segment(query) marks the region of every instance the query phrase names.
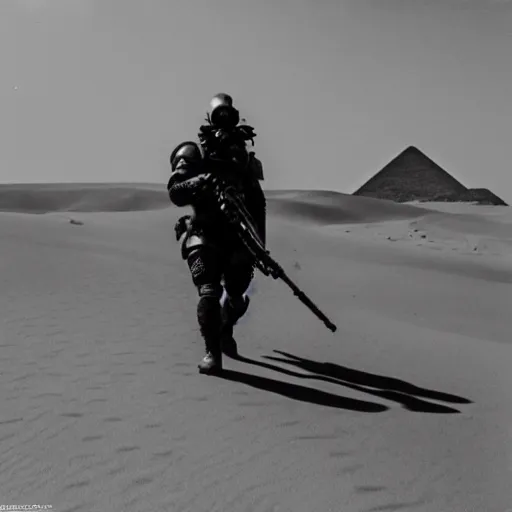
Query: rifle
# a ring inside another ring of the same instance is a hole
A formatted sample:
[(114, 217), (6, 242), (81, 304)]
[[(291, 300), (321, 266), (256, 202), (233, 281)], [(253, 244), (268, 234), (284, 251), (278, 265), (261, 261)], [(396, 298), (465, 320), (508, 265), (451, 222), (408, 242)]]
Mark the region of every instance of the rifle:
[(261, 239), (256, 229), (254, 220), (233, 186), (227, 185), (217, 178), (213, 178), (213, 191), (220, 209), (225, 216), (229, 224), (235, 227), (236, 233), (244, 245), (254, 258), (256, 266), (265, 276), (270, 276), (275, 279), (281, 279), (293, 292), (295, 296), (333, 332), (338, 329), (328, 318), (312, 301), (287, 275), (283, 269), (271, 256)]

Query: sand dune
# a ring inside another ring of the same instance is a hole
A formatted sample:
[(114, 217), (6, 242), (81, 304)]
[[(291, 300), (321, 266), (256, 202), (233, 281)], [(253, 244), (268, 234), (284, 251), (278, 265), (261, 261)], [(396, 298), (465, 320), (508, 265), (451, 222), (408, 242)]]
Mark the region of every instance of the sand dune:
[[(164, 185), (127, 183), (125, 184), (40, 184), (0, 185), (0, 212), (43, 213), (66, 211), (91, 212), (133, 211), (152, 210), (170, 207)], [(270, 212), (274, 215), (278, 215), (291, 219), (295, 218), (323, 224), (331, 222), (370, 222), (378, 220), (413, 218), (425, 213), (422, 208), (373, 199), (326, 191), (279, 190), (267, 192)]]
[(0, 244), (2, 328), (0, 342), (0, 504), (51, 504), (58, 512), (99, 511), (262, 511), (337, 511), (504, 512), (512, 508), (511, 348), (512, 218), (510, 208), (463, 205), (404, 205), (319, 191), (269, 191), (269, 247), (274, 257), (340, 328), (333, 336), (280, 282), (258, 275), (251, 289), (252, 307), (236, 331), (242, 357), (226, 360), (226, 373), (220, 378), (200, 376), (195, 368), (202, 349), (195, 321), (196, 296), (173, 237), (173, 222), (183, 211), (169, 206), (164, 187), (153, 185), (12, 185), (0, 187)]
[(144, 211), (169, 207), (169, 200), (164, 187), (152, 185), (136, 184), (43, 184), (32, 185), (0, 185), (0, 211), (24, 213), (43, 213), (67, 211), (86, 212)]
[(302, 222), (315, 223), (320, 225), (342, 223), (357, 223), (416, 218), (426, 213), (424, 209), (420, 207), (394, 203), (390, 201), (384, 201), (371, 198), (357, 197), (337, 192), (321, 191), (270, 191), (268, 195), (270, 213), (289, 219), (296, 219)]

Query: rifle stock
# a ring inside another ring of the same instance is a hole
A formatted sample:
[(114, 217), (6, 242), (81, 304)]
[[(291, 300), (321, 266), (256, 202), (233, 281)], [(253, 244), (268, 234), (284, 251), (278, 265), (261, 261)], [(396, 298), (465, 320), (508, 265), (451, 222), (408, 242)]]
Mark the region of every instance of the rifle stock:
[(338, 328), (328, 318), (313, 302), (290, 278), (285, 272), (283, 268), (271, 257), (270, 253), (265, 247), (256, 229), (252, 217), (241, 200), (233, 187), (223, 187), (218, 185), (216, 189), (216, 195), (220, 204), (220, 208), (227, 217), (229, 222), (236, 226), (238, 235), (246, 247), (255, 259), (256, 266), (263, 274), (281, 280), (292, 290), (294, 295), (314, 314), (322, 321), (329, 330), (335, 332)]

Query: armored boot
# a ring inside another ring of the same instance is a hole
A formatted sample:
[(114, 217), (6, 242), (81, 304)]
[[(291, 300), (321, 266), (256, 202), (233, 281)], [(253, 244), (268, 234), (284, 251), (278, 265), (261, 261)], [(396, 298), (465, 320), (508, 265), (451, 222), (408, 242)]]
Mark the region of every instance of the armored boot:
[(246, 312), (248, 308), (250, 300), (248, 296), (245, 295), (235, 300), (227, 296), (221, 311), (222, 319), (221, 344), (222, 352), (229, 357), (236, 357), (238, 354), (238, 350), (236, 342), (233, 337), (233, 333), (234, 327), (238, 321)]
[(215, 297), (201, 297), (198, 306), (198, 318), (201, 334), (205, 343), (205, 355), (198, 366), (200, 373), (209, 374), (218, 373), (222, 371), (221, 330), (221, 316), (219, 300)]
[(219, 374), (222, 370), (222, 353), (219, 345), (219, 349), (215, 348), (206, 348), (206, 354), (203, 358), (198, 365), (199, 373), (206, 374)]

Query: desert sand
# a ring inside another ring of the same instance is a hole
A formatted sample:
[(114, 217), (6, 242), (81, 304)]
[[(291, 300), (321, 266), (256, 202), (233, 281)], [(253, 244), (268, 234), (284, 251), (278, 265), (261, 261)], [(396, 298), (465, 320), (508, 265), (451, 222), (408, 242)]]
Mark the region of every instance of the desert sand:
[(187, 210), (170, 207), (163, 185), (8, 185), (0, 187), (0, 266), (2, 326), (0, 344), (0, 505), (51, 504), (57, 512), (331, 512), (417, 511), (422, 512), (505, 512), (512, 509), (512, 314), (512, 208), (458, 204), (400, 204), (322, 191), (269, 191), (269, 249), (289, 275), (339, 327), (333, 335), (293, 296), (283, 283), (258, 274), (251, 289), (251, 308), (235, 332), (242, 357), (226, 360), (223, 377), (200, 376), (196, 369), (203, 350), (195, 319), (196, 294), (174, 238), (174, 221)]

